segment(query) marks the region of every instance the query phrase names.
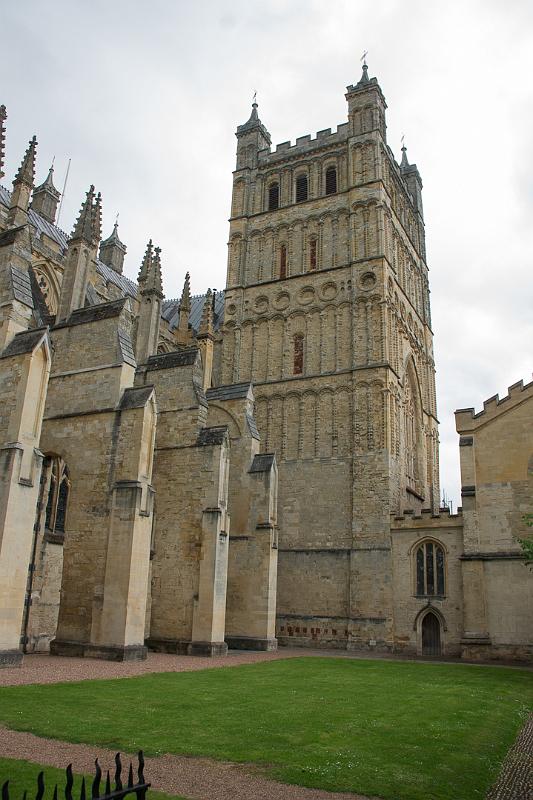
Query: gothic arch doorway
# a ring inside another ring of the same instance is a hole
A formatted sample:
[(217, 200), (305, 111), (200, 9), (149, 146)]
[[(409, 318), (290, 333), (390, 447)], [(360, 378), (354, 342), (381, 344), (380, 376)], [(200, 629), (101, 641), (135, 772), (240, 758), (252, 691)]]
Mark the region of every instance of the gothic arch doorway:
[(432, 612), (428, 612), (422, 619), (421, 627), (422, 649), (422, 655), (433, 656), (438, 656), (442, 654), (441, 633), (441, 628), (439, 618)]

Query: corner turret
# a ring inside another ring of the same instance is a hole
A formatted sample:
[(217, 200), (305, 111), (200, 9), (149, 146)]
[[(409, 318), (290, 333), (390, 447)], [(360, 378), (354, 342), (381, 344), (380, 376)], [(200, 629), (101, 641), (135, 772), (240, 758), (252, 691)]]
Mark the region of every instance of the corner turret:
[(53, 180), (53, 175), (54, 169), (53, 164), (50, 167), (46, 180), (39, 186), (34, 189), (30, 208), (40, 215), (49, 222), (55, 224), (58, 203), (61, 195), (54, 185)]
[(100, 246), (99, 257), (102, 262), (118, 273), (122, 275), (124, 259), (127, 250), (126, 246), (122, 243), (118, 235), (118, 220), (115, 221), (113, 231), (109, 237), (101, 242)]
[(245, 168), (255, 168), (257, 165), (257, 153), (266, 148), (270, 149), (271, 143), (271, 138), (268, 131), (259, 118), (257, 110), (258, 106), (254, 96), (251, 115), (246, 123), (237, 127), (236, 136), (238, 140), (237, 149), (237, 163), (236, 168), (239, 170)]
[(348, 103), (348, 113), (350, 122), (352, 126), (352, 134), (356, 136), (378, 130), (383, 139), (386, 140), (386, 132), (385, 113), (387, 106), (384, 96), (376, 77), (368, 78), (368, 66), (364, 60), (361, 78), (357, 84), (348, 86), (345, 96)]

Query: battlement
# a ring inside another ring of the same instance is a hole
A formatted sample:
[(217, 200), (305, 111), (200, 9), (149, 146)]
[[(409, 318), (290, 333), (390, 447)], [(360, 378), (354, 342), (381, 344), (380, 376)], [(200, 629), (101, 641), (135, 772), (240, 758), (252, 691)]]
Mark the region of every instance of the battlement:
[(336, 131), (332, 132), (331, 128), (323, 129), (317, 132), (314, 139), (310, 133), (297, 138), (295, 143), (291, 145), (291, 141), (287, 141), (277, 144), (275, 150), (271, 151), (267, 148), (259, 151), (258, 156), (260, 166), (279, 162), (289, 157), (301, 155), (305, 155), (317, 149), (345, 142), (349, 136), (350, 125), (346, 122), (338, 125)]
[(533, 380), (526, 384), (521, 380), (516, 383), (508, 387), (508, 394), (501, 398), (497, 393), (483, 402), (483, 409), (476, 413), (474, 408), (466, 408), (455, 410), (456, 429), (459, 434), (484, 424), (499, 415), (519, 404), (525, 400), (533, 397)]
[(391, 514), (391, 528), (396, 530), (405, 529), (426, 529), (431, 528), (454, 527), (463, 526), (463, 521), (462, 508), (459, 507), (456, 514), (452, 514), (448, 508), (441, 508), (437, 513), (430, 509), (423, 509), (418, 513), (411, 509), (404, 510), (402, 515)]

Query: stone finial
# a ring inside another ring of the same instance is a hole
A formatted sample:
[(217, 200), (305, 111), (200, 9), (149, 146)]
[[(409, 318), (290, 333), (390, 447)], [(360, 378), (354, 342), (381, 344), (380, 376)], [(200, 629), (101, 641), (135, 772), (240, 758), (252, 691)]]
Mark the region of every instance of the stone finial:
[(191, 308), (190, 280), (190, 274), (188, 271), (185, 276), (184, 284), (182, 293), (180, 301), (180, 310), (187, 311), (189, 312)]
[(91, 185), (82, 204), (78, 218), (75, 224), (70, 239), (84, 239), (88, 244), (93, 244), (94, 232), (93, 226), (94, 220), (94, 185)]
[(37, 140), (35, 134), (30, 141), (18, 171), (13, 182), (13, 186), (15, 187), (20, 184), (23, 184), (32, 189), (34, 184)]
[(211, 289), (208, 289), (205, 296), (201, 320), (199, 328), (199, 336), (212, 336), (214, 331), (213, 324), (213, 313), (212, 294)]
[(102, 202), (101, 193), (99, 192), (94, 203), (92, 211), (92, 242), (96, 247), (101, 240), (102, 220)]
[(138, 284), (145, 283), (149, 274), (151, 270), (153, 258), (153, 243), (151, 238), (148, 243), (138, 276)]
[(403, 145), (401, 149), (402, 153), (401, 165), (400, 165), (402, 169), (406, 168), (410, 166), (407, 157), (406, 152), (407, 154), (407, 149), (405, 145)]
[(0, 180), (5, 174), (3, 170), (4, 166), (5, 152), (5, 121), (7, 118), (7, 113), (5, 105), (0, 105)]

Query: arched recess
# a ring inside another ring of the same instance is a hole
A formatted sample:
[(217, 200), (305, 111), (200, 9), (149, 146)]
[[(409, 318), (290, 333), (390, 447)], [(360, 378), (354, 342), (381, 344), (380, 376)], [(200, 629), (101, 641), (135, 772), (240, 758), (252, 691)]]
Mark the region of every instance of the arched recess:
[(60, 286), (58, 277), (53, 268), (45, 260), (40, 260), (32, 264), (32, 268), (34, 272), (36, 280), (47, 306), (49, 312), (52, 316), (57, 313), (59, 303), (60, 291)]
[(406, 487), (414, 491), (423, 496), (426, 483), (425, 469), (426, 465), (423, 425), (423, 407), (419, 380), (413, 357), (409, 355), (405, 363), (404, 375), (403, 379), (401, 452), (403, 456), (403, 469)]
[(209, 416), (208, 421), (210, 426), (222, 426), (227, 425), (229, 430), (230, 439), (236, 439), (242, 437), (242, 430), (235, 416), (229, 411), (213, 401), (209, 401)]

